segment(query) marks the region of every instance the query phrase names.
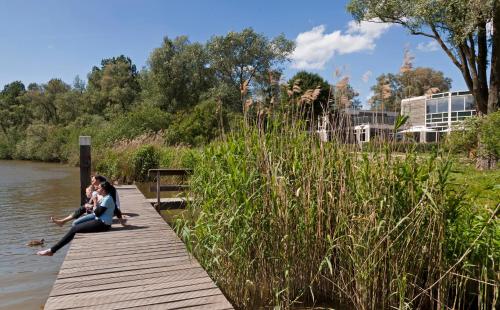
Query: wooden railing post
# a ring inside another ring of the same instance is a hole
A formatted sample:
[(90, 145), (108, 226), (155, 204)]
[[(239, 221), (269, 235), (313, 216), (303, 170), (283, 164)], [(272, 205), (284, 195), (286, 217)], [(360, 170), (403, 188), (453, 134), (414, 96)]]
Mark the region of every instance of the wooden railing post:
[(157, 207), (159, 211), (160, 209), (160, 204), (161, 206), (160, 197), (160, 172), (158, 169), (157, 174), (157, 186), (156, 190), (157, 198)]

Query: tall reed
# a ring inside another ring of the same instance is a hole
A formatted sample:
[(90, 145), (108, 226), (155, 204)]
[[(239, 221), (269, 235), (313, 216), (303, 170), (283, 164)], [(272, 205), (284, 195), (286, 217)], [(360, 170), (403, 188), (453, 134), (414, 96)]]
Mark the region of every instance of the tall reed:
[(297, 304), (330, 303), (358, 309), (379, 309), (400, 308), (431, 309), (468, 308), (472, 302), (485, 310), (494, 306), (498, 298), (498, 244), (485, 246), (490, 258), (479, 258), (480, 266), (467, 266), (465, 262), (478, 245), (478, 240), (498, 237), (498, 220), (495, 214), (476, 227), (475, 236), (460, 246), (450, 245), (450, 229), (455, 223), (450, 214), (458, 215), (464, 203), (460, 194), (451, 189), (448, 180), (452, 162), (438, 154), (422, 157), (410, 148), (403, 154), (394, 154), (390, 143), (368, 153), (361, 152), (356, 145), (346, 143), (344, 131), (338, 127), (331, 142), (321, 142), (301, 116), (308, 115), (299, 108), (271, 114), (211, 145), (202, 152), (191, 181), (193, 200), (186, 217), (177, 221), (177, 230), (196, 256), (237, 307), (251, 309), (260, 306), (279, 306), (287, 308)]

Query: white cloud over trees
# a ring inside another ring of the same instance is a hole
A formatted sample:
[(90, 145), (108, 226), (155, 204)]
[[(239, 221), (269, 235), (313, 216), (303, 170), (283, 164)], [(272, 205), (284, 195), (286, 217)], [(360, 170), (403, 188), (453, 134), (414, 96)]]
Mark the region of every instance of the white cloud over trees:
[(354, 21), (348, 23), (346, 31), (337, 30), (327, 34), (325, 25), (317, 26), (308, 31), (300, 33), (295, 40), (296, 42), (296, 48), (292, 56), (292, 67), (299, 69), (323, 69), (328, 61), (336, 54), (347, 54), (356, 52), (373, 50), (376, 46), (375, 41), (393, 25), (372, 20), (373, 21), (363, 21), (359, 23)]

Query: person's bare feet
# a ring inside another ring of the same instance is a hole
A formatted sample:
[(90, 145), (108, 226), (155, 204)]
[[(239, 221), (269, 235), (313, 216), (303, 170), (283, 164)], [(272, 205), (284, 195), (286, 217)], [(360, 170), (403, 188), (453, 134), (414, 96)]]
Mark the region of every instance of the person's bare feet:
[(50, 220), (54, 223), (61, 227), (64, 225), (64, 221), (63, 221), (59, 219), (53, 218), (55, 217), (50, 217)]
[(119, 220), (121, 225), (123, 226), (127, 226), (127, 219), (126, 218), (122, 218), (120, 219)]
[(37, 252), (36, 254), (40, 256), (52, 256), (53, 254), (51, 250), (52, 249), (45, 249), (47, 250), (42, 250)]

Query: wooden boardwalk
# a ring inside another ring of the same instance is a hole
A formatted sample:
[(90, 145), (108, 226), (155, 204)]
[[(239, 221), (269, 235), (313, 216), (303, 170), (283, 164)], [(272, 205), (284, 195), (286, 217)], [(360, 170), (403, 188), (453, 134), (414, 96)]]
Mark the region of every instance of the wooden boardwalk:
[(131, 308), (142, 309), (233, 309), (231, 305), (206, 272), (193, 257), (189, 255), (184, 244), (170, 227), (154, 209), (135, 186), (119, 186), (118, 188), (122, 211), (128, 216), (129, 227), (122, 227), (118, 224), (114, 224), (112, 230), (104, 233), (78, 234), (71, 244), (44, 309), (127, 309)]

